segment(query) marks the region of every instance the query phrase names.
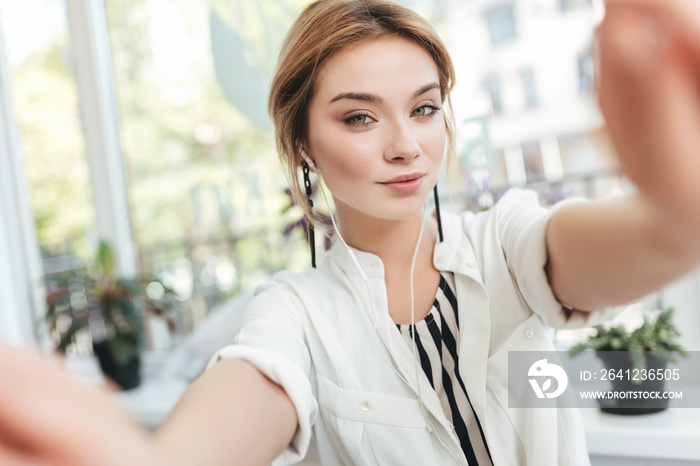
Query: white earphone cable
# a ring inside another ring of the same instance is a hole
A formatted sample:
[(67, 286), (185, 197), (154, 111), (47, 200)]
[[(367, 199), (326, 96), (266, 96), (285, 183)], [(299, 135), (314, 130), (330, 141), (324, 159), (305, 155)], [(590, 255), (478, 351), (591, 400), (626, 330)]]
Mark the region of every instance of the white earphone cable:
[[(419, 404), (428, 432), (434, 433), (439, 442), (450, 454), (457, 464), (461, 465), (462, 463), (454, 454), (450, 448), (445, 444), (437, 433), (428, 416), (422, 398), (421, 387), (418, 370), (418, 359), (416, 355), (416, 347), (415, 335), (416, 331), (415, 324), (414, 279), (414, 269), (424, 230), (425, 222), (427, 218), (427, 199), (424, 208), (424, 213), (418, 240), (414, 252), (410, 272), (411, 332), (414, 369)], [(406, 379), (386, 358), (378, 343), (378, 333), (376, 325), (375, 316), (376, 312), (373, 308), (372, 292), (369, 286), (368, 279), (354, 253), (341, 235), (328, 201), (325, 190), (322, 183), (320, 174), (317, 170), (317, 175), (319, 179), (319, 186), (330, 216), (335, 231), (338, 237), (345, 247), (361, 276), (365, 284), (368, 293), (371, 318), (374, 331), (374, 342), (377, 350), (387, 364), (400, 378), (408, 387), (413, 387)]]
[(375, 330), (373, 338), (377, 350), (387, 364), (401, 379), (405, 383), (410, 387), (411, 385), (401, 373), (397, 371), (393, 364), (390, 363), (386, 358), (383, 352), (380, 350), (378, 342), (378, 337), (376, 329), (375, 313), (373, 307), (371, 290), (369, 286), (368, 279), (351, 248), (349, 247), (341, 235), (328, 201), (323, 184), (319, 181), (319, 186), (330, 216), (335, 231), (338, 237), (345, 247), (361, 276), (365, 285), (370, 300), (369, 304), (373, 327)]

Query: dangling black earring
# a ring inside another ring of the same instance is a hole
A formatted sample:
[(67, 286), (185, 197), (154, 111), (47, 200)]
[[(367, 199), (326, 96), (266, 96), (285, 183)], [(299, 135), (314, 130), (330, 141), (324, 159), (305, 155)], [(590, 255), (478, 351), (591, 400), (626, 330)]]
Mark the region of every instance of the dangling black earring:
[[(311, 209), (313, 209), (313, 202), (311, 198), (312, 192), (310, 179), (309, 174), (309, 166), (307, 162), (303, 160), (302, 166), (304, 185), (308, 203)], [(313, 268), (316, 268), (315, 240), (315, 236), (314, 227), (312, 221), (309, 219), (308, 227), (309, 241), (311, 253), (311, 263)]]
[(439, 196), (438, 194), (437, 183), (434, 188), (434, 200), (435, 204), (436, 216), (438, 227), (439, 239), (442, 243), (444, 238), (443, 236), (443, 232), (441, 220), (441, 216), (439, 202)]

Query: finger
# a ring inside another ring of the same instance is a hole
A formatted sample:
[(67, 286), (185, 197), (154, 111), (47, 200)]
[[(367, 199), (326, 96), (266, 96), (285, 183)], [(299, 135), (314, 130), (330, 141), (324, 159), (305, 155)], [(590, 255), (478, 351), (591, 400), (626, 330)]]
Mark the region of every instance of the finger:
[(682, 37), (689, 51), (694, 57), (697, 66), (700, 66), (700, 2), (696, 0), (605, 0), (606, 8), (608, 10), (620, 7), (627, 8), (647, 9), (652, 11), (659, 15), (665, 15), (676, 30), (677, 36)]
[(0, 436), (0, 465), (7, 466), (49, 466), (47, 463), (38, 458), (34, 458), (29, 454), (25, 452), (19, 451), (3, 443)]
[(631, 149), (623, 154), (636, 159), (643, 154), (663, 154), (663, 157), (654, 157), (644, 160), (645, 164), (637, 164), (636, 168), (645, 169), (656, 177), (665, 173), (675, 177), (699, 173), (693, 170), (700, 162), (697, 153), (700, 141), (700, 70), (694, 71), (685, 58), (685, 50), (677, 48), (677, 36), (665, 18), (642, 11), (616, 11), (618, 16), (607, 28), (608, 41), (601, 51), (601, 98), (606, 100), (605, 111), (613, 117), (610, 122)]
[(601, 108), (606, 117), (610, 131), (616, 144), (623, 168), (628, 176), (638, 183), (647, 184), (647, 180), (643, 179), (643, 173), (637, 173), (635, 169), (647, 168), (656, 160), (646, 160), (646, 167), (626, 163), (635, 161), (626, 159), (627, 154), (644, 154), (649, 148), (647, 146), (654, 115), (660, 115), (657, 86), (661, 78), (660, 74), (665, 70), (664, 40), (660, 39), (660, 25), (648, 12), (636, 8), (616, 7), (608, 10), (605, 18), (598, 31), (599, 42), (600, 76), (599, 97)]

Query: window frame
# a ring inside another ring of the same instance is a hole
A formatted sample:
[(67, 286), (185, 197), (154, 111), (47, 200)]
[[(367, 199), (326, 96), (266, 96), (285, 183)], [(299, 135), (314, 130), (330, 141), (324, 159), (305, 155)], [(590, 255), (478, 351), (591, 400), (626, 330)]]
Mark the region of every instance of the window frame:
[(4, 34), (0, 24), (0, 167), (0, 218), (0, 257), (4, 257), (0, 264), (0, 313), (0, 337), (4, 343), (20, 346), (38, 338), (37, 330), (34, 322), (44, 315), (43, 296), (44, 298), (43, 276), (32, 211), (30, 203), (19, 140), (19, 132), (15, 116), (9, 77), (9, 68), (5, 46)]
[[(127, 193), (126, 173), (121, 148), (117, 109), (106, 20), (103, 1), (67, 0), (68, 23), (79, 94), (80, 119), (89, 164), (93, 206), (96, 212), (97, 235), (110, 242), (115, 254), (117, 273), (124, 276), (138, 276), (138, 264), (135, 243), (133, 239)], [(44, 275), (24, 167), (21, 149), (21, 136), (15, 117), (9, 69), (4, 40), (0, 40), (0, 164), (9, 168), (0, 171), (0, 252), (7, 252), (6, 260), (0, 261), (0, 277), (6, 276), (10, 279), (0, 281), (0, 309), (7, 310), (0, 315), (0, 339), (21, 346), (34, 342), (48, 344), (39, 325), (45, 314), (45, 298)], [(0, 39), (5, 34), (0, 23)]]

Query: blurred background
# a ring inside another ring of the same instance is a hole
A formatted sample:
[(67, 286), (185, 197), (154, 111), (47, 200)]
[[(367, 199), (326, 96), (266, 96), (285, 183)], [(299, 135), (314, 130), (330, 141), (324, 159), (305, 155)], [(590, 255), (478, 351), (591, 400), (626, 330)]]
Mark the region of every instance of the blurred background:
[[(0, 337), (11, 342), (39, 341), (48, 346), (53, 338), (44, 318), (47, 308), (46, 296), (95, 267), (100, 239), (109, 243), (114, 253), (117, 276), (137, 278), (146, 291), (139, 300), (145, 329), (144, 351), (169, 352), (198, 327), (216, 307), (251, 289), (278, 270), (304, 270), (310, 260), (299, 208), (292, 207), (276, 152), (266, 105), (267, 90), (284, 33), (307, 0), (21, 0), (0, 0), (0, 196), (0, 246), (4, 264), (0, 270)], [(593, 0), (403, 0), (435, 25), (450, 50), (458, 73), (453, 103), (458, 125), (458, 162), (450, 174), (443, 204), (452, 211), (488, 209), (508, 187), (530, 187), (538, 192), (545, 206), (572, 195), (596, 198), (619, 194), (633, 189), (618, 170), (611, 142), (595, 100), (596, 74), (593, 30), (603, 14), (603, 3)], [(675, 305), (687, 349), (700, 349), (699, 287), (697, 274), (649, 298), (642, 308)], [(67, 348), (68, 355), (91, 354), (90, 339), (76, 334)], [(563, 332), (556, 337), (563, 346), (580, 339), (582, 333)]]
[[(65, 352), (65, 367), (102, 385), (101, 370), (125, 389), (118, 397), (142, 425), (156, 429), (215, 350), (231, 341), (252, 289), (280, 269), (299, 271), (309, 267), (309, 252), (301, 209), (292, 204), (276, 152), (265, 100), (282, 39), (307, 0), (0, 0), (0, 343), (16, 346), (36, 345)], [(457, 83), (452, 97), (457, 123), (457, 163), (441, 179), (442, 208), (454, 211), (489, 209), (510, 186), (535, 189), (544, 206), (575, 195), (595, 199), (634, 190), (619, 171), (611, 141), (596, 103), (595, 27), (604, 14), (603, 0), (401, 0), (432, 22), (449, 48), (456, 67)], [(700, 465), (696, 410), (676, 409), (647, 419), (611, 419), (593, 410), (582, 410), (593, 465)], [(700, 351), (700, 275), (696, 272), (633, 305), (615, 321), (632, 330), (644, 316), (673, 306), (684, 349)], [(592, 334), (591, 329), (551, 332), (557, 346), (564, 351)], [(115, 363), (103, 360), (109, 352), (129, 374), (120, 378), (106, 370)], [(319, 254), (328, 243), (317, 234)], [(147, 382), (139, 386), (139, 370)]]

